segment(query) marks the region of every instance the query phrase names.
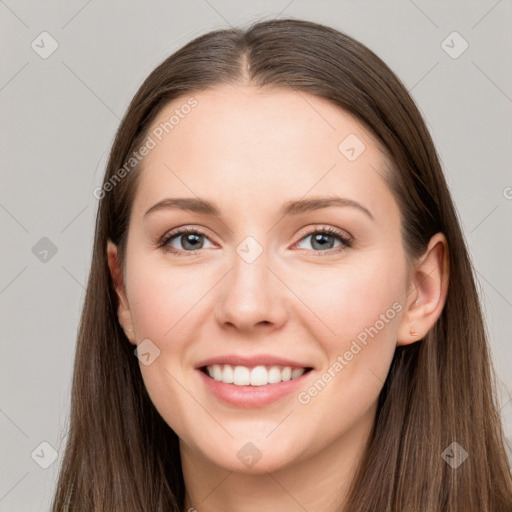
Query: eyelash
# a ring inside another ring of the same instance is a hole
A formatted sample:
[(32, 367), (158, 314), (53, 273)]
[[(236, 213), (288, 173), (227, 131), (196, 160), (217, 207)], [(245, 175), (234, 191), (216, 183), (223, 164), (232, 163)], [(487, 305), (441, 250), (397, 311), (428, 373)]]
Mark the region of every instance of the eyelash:
[[(352, 239), (345, 236), (339, 231), (329, 227), (322, 227), (324, 228), (310, 230), (301, 234), (301, 237), (295, 245), (302, 241), (306, 237), (316, 234), (325, 234), (333, 237), (337, 239), (341, 242), (342, 246), (335, 249), (331, 249), (323, 251), (317, 251), (311, 250), (316, 256), (321, 256), (337, 254), (342, 251), (353, 246), (353, 242)], [(159, 248), (163, 248), (165, 252), (170, 253), (176, 256), (194, 255), (198, 254), (201, 249), (194, 251), (183, 251), (174, 249), (168, 245), (171, 240), (185, 234), (195, 234), (204, 236), (208, 238), (208, 236), (200, 230), (195, 228), (185, 228), (165, 235), (163, 236), (158, 245)]]

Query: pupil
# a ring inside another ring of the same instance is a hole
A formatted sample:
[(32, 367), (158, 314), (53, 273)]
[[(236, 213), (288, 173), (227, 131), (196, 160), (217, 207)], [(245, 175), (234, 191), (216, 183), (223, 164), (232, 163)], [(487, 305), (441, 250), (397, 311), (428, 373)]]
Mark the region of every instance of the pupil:
[(185, 242), (183, 245), (186, 249), (187, 243), (188, 245), (191, 241), (192, 243), (191, 249), (196, 249), (199, 242), (199, 237), (202, 235), (193, 234), (189, 234), (185, 236)]
[[(316, 243), (319, 243), (321, 249), (325, 249), (326, 248), (326, 244), (328, 244), (325, 239), (328, 238), (333, 238), (330, 235), (321, 233), (314, 236), (313, 245)], [(332, 243), (327, 247), (328, 248), (332, 248)]]

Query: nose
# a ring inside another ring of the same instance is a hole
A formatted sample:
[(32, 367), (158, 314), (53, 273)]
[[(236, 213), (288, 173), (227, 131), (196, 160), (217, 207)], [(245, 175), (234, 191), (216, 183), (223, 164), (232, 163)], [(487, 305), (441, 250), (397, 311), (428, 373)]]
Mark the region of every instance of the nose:
[(217, 321), (224, 327), (229, 326), (245, 332), (262, 329), (274, 330), (282, 327), (286, 321), (288, 313), (287, 302), (289, 298), (286, 287), (269, 266), (270, 261), (264, 251), (255, 261), (249, 262), (235, 254), (232, 268), (220, 284), (216, 314)]

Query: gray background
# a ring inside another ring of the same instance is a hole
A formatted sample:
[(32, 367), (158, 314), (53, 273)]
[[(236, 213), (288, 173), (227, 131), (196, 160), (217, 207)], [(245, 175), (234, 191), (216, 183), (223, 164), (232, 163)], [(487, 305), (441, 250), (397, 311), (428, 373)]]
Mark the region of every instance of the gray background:
[[(390, 65), (411, 92), (424, 115), (436, 143), (454, 197), (479, 280), (497, 373), (500, 380), (501, 408), (509, 443), (512, 431), (511, 373), (512, 291), (512, 183), (511, 164), (512, 58), (512, 0), (442, 1), (249, 1), (196, 0), (187, 2), (85, 1), (49, 2), (0, 0), (1, 67), (0, 71), (1, 159), (0, 218), (3, 248), (0, 269), (1, 350), (0, 369), (0, 512), (48, 510), (65, 441), (76, 333), (90, 261), (96, 201), (91, 192), (99, 185), (116, 128), (132, 96), (148, 73), (167, 56), (195, 36), (216, 28), (249, 23), (258, 19), (293, 16), (332, 25), (366, 44)], [(45, 59), (39, 54), (52, 48), (50, 38), (39, 35), (46, 30), (58, 44), (57, 50)], [(39, 466), (51, 463), (52, 449), (41, 442), (49, 443), (59, 454), (47, 470)], [(465, 42), (457, 36), (446, 39), (455, 30), (470, 46), (456, 58)]]

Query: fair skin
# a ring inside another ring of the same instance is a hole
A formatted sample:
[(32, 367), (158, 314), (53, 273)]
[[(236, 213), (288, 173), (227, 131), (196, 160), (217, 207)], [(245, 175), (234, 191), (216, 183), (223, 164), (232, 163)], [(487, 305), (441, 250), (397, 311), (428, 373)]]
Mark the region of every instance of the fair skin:
[[(118, 268), (116, 245), (108, 243), (109, 266), (119, 296), (118, 317), (130, 343), (137, 345), (147, 338), (159, 348), (160, 356), (150, 365), (139, 364), (145, 385), (156, 409), (179, 437), (186, 492), (185, 510), (229, 512), (339, 510), (375, 419), (377, 401), (397, 346), (416, 342), (431, 329), (443, 309), (448, 286), (447, 245), (444, 235), (437, 233), (413, 269), (408, 268), (400, 234), (400, 216), (397, 203), (382, 178), (384, 158), (375, 139), (358, 121), (337, 107), (318, 97), (285, 89), (261, 89), (221, 85), (193, 95), (199, 103), (145, 158), (130, 216), (125, 268)], [(270, 354), (307, 362), (312, 368), (298, 391), (307, 392), (366, 329), (376, 325), (378, 331), (320, 392), (301, 403), (294, 392), (262, 407), (243, 408), (225, 404), (208, 390), (194, 365), (207, 358), (228, 354)], [(279, 211), (286, 201), (337, 196), (363, 204), (373, 217), (353, 206), (336, 206), (281, 216)], [(164, 198), (202, 198), (216, 203), (221, 217), (172, 208), (145, 212)], [(349, 134), (355, 134), (367, 148), (352, 162), (337, 147)], [(156, 242), (176, 227), (199, 228), (199, 243), (185, 234), (168, 241), (167, 247), (182, 254), (174, 255)], [(236, 248), (250, 234), (264, 251), (250, 264), (239, 255)], [(242, 462), (236, 453), (250, 441), (262, 456), (252, 467)], [(334, 236), (327, 233), (324, 246), (315, 243), (315, 234), (323, 228), (330, 228), (353, 240), (352, 247), (346, 247)], [(152, 127), (166, 120), (189, 98), (179, 98), (160, 111)], [(386, 314), (386, 322), (375, 323)]]

